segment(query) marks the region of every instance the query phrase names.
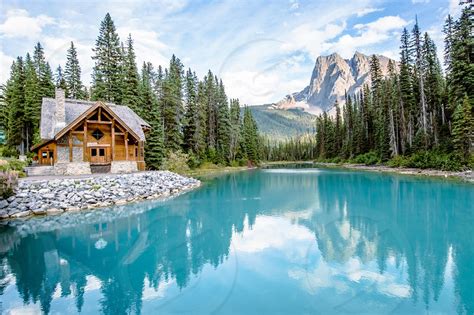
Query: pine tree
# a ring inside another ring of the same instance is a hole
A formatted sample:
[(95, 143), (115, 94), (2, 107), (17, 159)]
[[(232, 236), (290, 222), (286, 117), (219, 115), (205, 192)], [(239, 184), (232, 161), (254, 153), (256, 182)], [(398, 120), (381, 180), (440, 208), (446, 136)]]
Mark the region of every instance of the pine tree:
[(67, 95), (68, 95), (66, 82), (63, 74), (62, 67), (59, 65), (56, 70), (55, 79), (55, 84), (56, 88), (60, 88), (64, 90), (66, 94)]
[(87, 93), (85, 93), (85, 88), (82, 83), (81, 78), (81, 69), (80, 67), (76, 49), (73, 42), (71, 40), (71, 45), (67, 52), (67, 59), (64, 72), (64, 78), (66, 82), (67, 89), (67, 97), (74, 99), (87, 99)]
[(470, 8), (466, 6), (455, 26), (453, 44), (452, 42), (451, 61), (450, 91), (450, 101), (455, 105), (460, 103), (466, 94), (472, 103), (474, 100), (474, 42), (472, 30), (473, 28), (473, 21), (470, 15), (471, 13)]
[[(337, 116), (334, 126), (332, 126), (332, 122), (327, 121), (328, 126), (326, 127), (327, 135), (328, 139), (330, 139), (330, 143), (326, 143), (326, 147), (328, 148), (329, 155), (332, 157), (340, 153), (336, 151), (338, 147), (338, 136), (339, 128), (345, 136), (345, 141), (343, 141), (343, 148), (341, 151), (341, 155), (347, 158), (353, 157), (353, 148), (354, 116), (351, 97), (346, 95), (346, 104), (344, 107), (344, 112), (343, 114), (345, 123), (344, 126), (338, 126)], [(331, 124), (331, 126), (328, 125)]]
[(399, 82), (394, 62), (390, 60), (388, 66), (388, 71), (389, 75), (387, 79), (388, 81), (387, 87), (388, 87), (389, 106), (388, 111), (389, 119), (390, 149), (393, 156), (398, 156), (401, 150), (400, 137), (400, 121), (401, 123), (400, 114), (401, 116), (400, 107)]
[(415, 108), (415, 98), (413, 92), (413, 86), (411, 74), (411, 64), (412, 60), (410, 52), (410, 37), (406, 28), (404, 28), (401, 38), (401, 43), (400, 50), (401, 48), (400, 69), (400, 88), (401, 102), (400, 106), (402, 115), (405, 115), (400, 119), (403, 121), (402, 126), (402, 131), (403, 137), (402, 141), (403, 151), (405, 152), (407, 147), (411, 147), (413, 145), (415, 117), (416, 113)]
[(418, 135), (423, 139), (423, 145), (426, 149), (427, 144), (426, 141), (428, 129), (428, 119), (427, 106), (425, 92), (424, 81), (422, 48), (423, 44), (417, 18), (412, 32), (410, 50), (410, 51), (414, 60), (413, 75), (415, 84), (414, 87), (415, 98), (420, 107), (419, 111), (421, 130), (422, 134)]
[(130, 33), (127, 42), (127, 47), (125, 52), (125, 56), (123, 60), (123, 71), (124, 77), (122, 87), (122, 104), (128, 106), (138, 114), (141, 116), (143, 115), (143, 108), (140, 108), (139, 89), (139, 79), (138, 72), (136, 64), (136, 58), (133, 46), (133, 41)]
[(114, 23), (109, 13), (107, 13), (100, 26), (99, 35), (96, 41), (95, 47), (93, 50), (95, 54), (92, 58), (95, 62), (93, 70), (92, 95), (90, 96), (95, 100), (102, 100), (120, 103), (122, 94), (121, 87), (121, 83), (122, 71), (121, 67), (123, 58), (120, 47), (120, 40), (115, 28)]
[(210, 70), (209, 70), (207, 75), (204, 79), (205, 93), (205, 100), (207, 107), (206, 111), (207, 115), (207, 143), (208, 149), (213, 150), (215, 149), (216, 145), (217, 130), (216, 129), (217, 116), (216, 99), (215, 101), (216, 95), (216, 86), (214, 76)]
[(441, 118), (445, 110), (442, 98), (443, 98), (444, 82), (440, 63), (437, 57), (436, 46), (427, 33), (425, 33), (424, 36), (422, 51), (423, 57), (422, 65), (425, 85), (425, 90), (428, 115), (428, 124), (429, 128), (428, 133), (433, 137), (428, 141), (438, 146), (439, 138), (440, 126), (443, 122)]
[[(344, 132), (343, 127), (341, 113), (340, 107), (337, 101), (336, 100), (335, 109), (336, 107), (335, 124), (335, 148), (337, 152), (342, 152), (344, 136)], [(346, 148), (345, 152), (349, 151), (351, 151)], [(352, 153), (347, 154), (350, 156), (351, 154)], [(349, 106), (351, 106), (350, 103)]]
[(151, 126), (151, 130), (147, 135), (145, 146), (145, 161), (148, 167), (152, 169), (159, 169), (163, 161), (165, 154), (164, 140), (163, 121), (160, 114), (160, 110), (158, 108), (150, 113), (150, 117), (149, 122)]
[(462, 101), (456, 107), (454, 114), (453, 121), (453, 140), (455, 148), (466, 159), (468, 159), (470, 152), (474, 139), (474, 123), (472, 115), (472, 107), (467, 94)]
[(383, 77), (382, 76), (382, 72), (379, 59), (378, 59), (376, 55), (372, 55), (370, 59), (370, 66), (371, 84), (372, 84), (371, 88), (373, 93), (378, 93)]
[(25, 81), (24, 63), (22, 57), (18, 57), (12, 65), (10, 78), (7, 83), (6, 88), (6, 101), (8, 105), (7, 112), (7, 128), (6, 133), (7, 145), (11, 147), (19, 147), (20, 154), (24, 154), (26, 150), (23, 140), (24, 130), (24, 113), (25, 95), (24, 91)]
[(158, 100), (156, 96), (153, 91), (153, 80), (154, 74), (153, 65), (149, 62), (143, 62), (140, 80), (138, 88), (139, 100), (140, 105), (141, 103), (141, 117), (146, 121), (150, 121), (153, 119), (152, 112), (159, 110)]
[(183, 106), (182, 101), (183, 97), (182, 92), (183, 70), (183, 66), (180, 60), (174, 55), (173, 55), (170, 62), (170, 66), (168, 74), (165, 78), (163, 84), (163, 92), (162, 113), (164, 122), (165, 142), (165, 147), (170, 150), (176, 151), (180, 150), (182, 142), (181, 121), (183, 114)]
[(163, 90), (164, 74), (163, 69), (161, 65), (159, 65), (157, 69), (156, 73), (154, 77), (154, 81), (153, 88), (155, 94), (159, 100), (162, 100), (163, 98)]
[(39, 88), (39, 82), (33, 61), (28, 53), (25, 59), (25, 97), (24, 101), (25, 119), (24, 123), (26, 148), (29, 150), (31, 144), (38, 142), (40, 140), (39, 129), (41, 106), (42, 97)]
[(240, 124), (241, 126), (240, 117), (240, 105), (238, 99), (230, 99), (230, 118), (229, 116), (230, 123), (230, 129), (229, 133), (230, 137), (229, 144), (229, 158), (228, 156), (229, 161), (234, 161), (238, 155), (238, 151), (240, 142)]
[(448, 77), (450, 75), (451, 69), (452, 57), (451, 59), (454, 36), (454, 23), (452, 18), (449, 14), (445, 22), (443, 29), (443, 33), (445, 34), (444, 47), (444, 61), (446, 68), (446, 73)]
[(207, 134), (208, 130), (207, 126), (208, 112), (207, 114), (208, 108), (206, 93), (206, 88), (204, 82), (200, 81), (197, 86), (197, 108), (199, 125), (197, 126), (196, 135), (197, 140), (196, 145), (196, 154), (202, 159), (206, 158), (207, 144)]
[(242, 127), (242, 141), (245, 158), (248, 160), (251, 165), (258, 163), (259, 159), (259, 151), (258, 144), (259, 146), (258, 135), (258, 131), (256, 123), (249, 108), (245, 106)]
[(197, 98), (197, 87), (198, 81), (195, 72), (194, 74), (190, 68), (186, 73), (185, 82), (185, 95), (186, 99), (185, 104), (185, 115), (183, 123), (183, 149), (187, 152), (197, 153), (198, 147), (198, 139), (197, 132), (199, 128), (199, 116)]
[(39, 41), (35, 47), (33, 56), (33, 60), (39, 82), (39, 90), (42, 97), (54, 97), (55, 92), (52, 73), (50, 65), (45, 60), (44, 54), (44, 50)]
[(217, 105), (217, 121), (216, 127), (217, 133), (216, 137), (218, 162), (224, 164), (228, 162), (227, 158), (228, 158), (230, 150), (230, 132), (229, 109), (228, 102), (224, 86), (222, 80), (220, 80), (217, 89), (217, 95), (216, 99)]
[(153, 91), (153, 81), (154, 73), (152, 64), (144, 62), (142, 67), (139, 85), (139, 92), (140, 102), (142, 105), (142, 118), (150, 124), (151, 129), (146, 136), (145, 151), (145, 162), (150, 169), (159, 169), (161, 165), (165, 155), (164, 145), (163, 122), (157, 98)]

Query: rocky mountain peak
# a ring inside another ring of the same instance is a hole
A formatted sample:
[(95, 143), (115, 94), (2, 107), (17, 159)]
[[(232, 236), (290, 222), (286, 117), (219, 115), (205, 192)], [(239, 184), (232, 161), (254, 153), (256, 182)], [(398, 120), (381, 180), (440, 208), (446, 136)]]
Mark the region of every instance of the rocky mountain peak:
[[(311, 113), (318, 113), (331, 109), (336, 101), (340, 103), (344, 103), (344, 96), (346, 92), (351, 95), (360, 91), (365, 84), (370, 84), (370, 57), (360, 52), (356, 51), (351, 59), (343, 59), (339, 54), (335, 53), (325, 56), (319, 56), (316, 60), (309, 84), (301, 91), (288, 95), (282, 100), (276, 104), (277, 107), (285, 109), (294, 108), (302, 108)], [(383, 76), (388, 73), (388, 63), (390, 59), (384, 56), (376, 55), (380, 62)]]

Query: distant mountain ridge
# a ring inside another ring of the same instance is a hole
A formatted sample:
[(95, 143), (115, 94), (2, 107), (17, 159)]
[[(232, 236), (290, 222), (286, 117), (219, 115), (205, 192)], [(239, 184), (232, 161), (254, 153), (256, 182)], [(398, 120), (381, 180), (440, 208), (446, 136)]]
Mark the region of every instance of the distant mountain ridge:
[[(274, 105), (279, 109), (283, 109), (300, 108), (310, 113), (317, 114), (331, 109), (335, 102), (344, 103), (344, 97), (346, 90), (349, 96), (359, 92), (365, 84), (370, 84), (370, 57), (357, 51), (351, 59), (344, 59), (336, 53), (326, 56), (319, 56), (316, 60), (309, 84), (302, 91), (290, 94)], [(380, 63), (383, 76), (388, 75), (388, 64), (391, 59), (381, 55), (376, 55)]]
[(260, 105), (258, 106), (249, 106), (248, 108), (250, 109), (259, 129), (259, 133), (272, 140), (278, 140), (280, 141), (314, 132), (316, 116), (306, 112), (301, 109), (296, 108), (285, 110), (275, 108), (273, 105)]

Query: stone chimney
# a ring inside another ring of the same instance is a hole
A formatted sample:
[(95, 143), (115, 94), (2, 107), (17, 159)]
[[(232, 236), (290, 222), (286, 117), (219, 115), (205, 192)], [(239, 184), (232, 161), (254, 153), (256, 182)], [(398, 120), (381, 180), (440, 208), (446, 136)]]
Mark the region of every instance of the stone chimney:
[(56, 108), (55, 115), (55, 130), (56, 132), (62, 129), (66, 126), (65, 103), (65, 93), (64, 89), (56, 88), (55, 93)]

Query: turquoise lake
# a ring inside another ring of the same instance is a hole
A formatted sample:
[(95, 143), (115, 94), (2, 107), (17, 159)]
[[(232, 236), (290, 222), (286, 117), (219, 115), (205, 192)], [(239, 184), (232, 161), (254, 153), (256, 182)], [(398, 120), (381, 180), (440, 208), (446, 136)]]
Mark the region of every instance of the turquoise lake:
[(99, 314), (337, 314), (474, 314), (474, 185), (436, 179), (330, 169), (296, 168), (273, 168), (234, 173), (206, 181), (201, 188), (169, 200), (144, 202), (120, 207), (5, 223), (0, 228), (0, 313)]

